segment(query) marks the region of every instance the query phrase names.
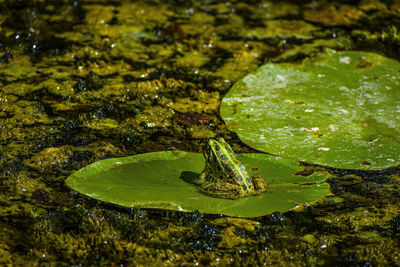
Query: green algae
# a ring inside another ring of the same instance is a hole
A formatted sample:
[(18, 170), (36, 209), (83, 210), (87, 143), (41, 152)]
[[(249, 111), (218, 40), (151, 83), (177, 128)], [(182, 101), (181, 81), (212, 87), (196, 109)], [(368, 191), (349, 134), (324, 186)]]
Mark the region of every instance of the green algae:
[(302, 21), (290, 20), (272, 20), (270, 21), (266, 21), (265, 26), (258, 28), (253, 28), (250, 30), (243, 32), (242, 35), (250, 38), (269, 39), (267, 38), (282, 39), (288, 39), (292, 38), (299, 39), (312, 39), (313, 35), (311, 34), (318, 29), (311, 24)]
[(310, 22), (319, 23), (326, 26), (349, 26), (353, 24), (361, 18), (365, 14), (356, 7), (344, 4), (338, 6), (332, 5), (325, 5), (318, 8), (313, 7), (305, 11), (304, 18), (305, 20)]

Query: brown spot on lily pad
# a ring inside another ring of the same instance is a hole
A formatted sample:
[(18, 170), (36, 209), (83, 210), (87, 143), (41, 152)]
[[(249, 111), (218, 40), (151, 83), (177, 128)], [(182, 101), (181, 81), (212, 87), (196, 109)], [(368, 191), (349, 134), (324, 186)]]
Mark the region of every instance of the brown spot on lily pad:
[(368, 68), (373, 66), (373, 62), (370, 61), (366, 59), (362, 59), (358, 60), (358, 61), (356, 65), (356, 68)]
[(361, 162), (362, 165), (367, 166), (372, 165), (369, 161), (365, 160)]

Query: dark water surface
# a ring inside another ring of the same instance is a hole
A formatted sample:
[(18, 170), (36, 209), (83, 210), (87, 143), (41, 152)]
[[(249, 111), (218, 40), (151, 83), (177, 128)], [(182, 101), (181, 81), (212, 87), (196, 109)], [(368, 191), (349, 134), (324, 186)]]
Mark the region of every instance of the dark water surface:
[(124, 210), (78, 196), (65, 186), (64, 181), (71, 173), (97, 160), (176, 148), (189, 151), (200, 151), (205, 138), (223, 136), (239, 151), (251, 151), (234, 134), (229, 132), (218, 115), (221, 98), (237, 80), (266, 62), (297, 62), (327, 49), (371, 51), (400, 60), (400, 1), (251, 1), (247, 2), (193, 1), (0, 1), (0, 265), (80, 266), (103, 265), (121, 266), (150, 265), (291, 265), (295, 266), (332, 265), (368, 266), (373, 265), (400, 265), (400, 186), (399, 167), (377, 172), (332, 170), (331, 189), (333, 196), (301, 212), (275, 213), (254, 220), (209, 216), (195, 212), (187, 214), (146, 210)]

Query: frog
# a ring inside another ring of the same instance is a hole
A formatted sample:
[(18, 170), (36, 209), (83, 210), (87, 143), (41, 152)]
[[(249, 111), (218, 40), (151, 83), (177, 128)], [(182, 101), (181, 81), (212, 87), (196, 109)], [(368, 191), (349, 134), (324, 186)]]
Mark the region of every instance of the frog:
[(234, 152), (228, 143), (221, 137), (217, 139), (209, 139), (203, 147), (203, 153), (206, 162), (204, 170), (195, 181), (198, 191), (199, 191), (213, 197), (229, 199), (235, 199), (248, 196), (260, 194), (267, 191), (267, 183), (263, 177), (257, 174), (252, 176), (249, 175), (245, 167)]

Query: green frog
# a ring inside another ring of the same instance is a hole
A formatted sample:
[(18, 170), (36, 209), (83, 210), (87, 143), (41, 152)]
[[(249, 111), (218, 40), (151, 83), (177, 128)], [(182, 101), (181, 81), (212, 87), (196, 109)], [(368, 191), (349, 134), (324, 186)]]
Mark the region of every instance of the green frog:
[(261, 175), (254, 175), (250, 177), (244, 165), (240, 161), (229, 145), (222, 137), (218, 139), (209, 139), (203, 149), (203, 153), (206, 160), (206, 165), (204, 170), (196, 181), (198, 190), (213, 197), (232, 199), (234, 199), (246, 196), (259, 194), (266, 191), (267, 187), (267, 183)]

